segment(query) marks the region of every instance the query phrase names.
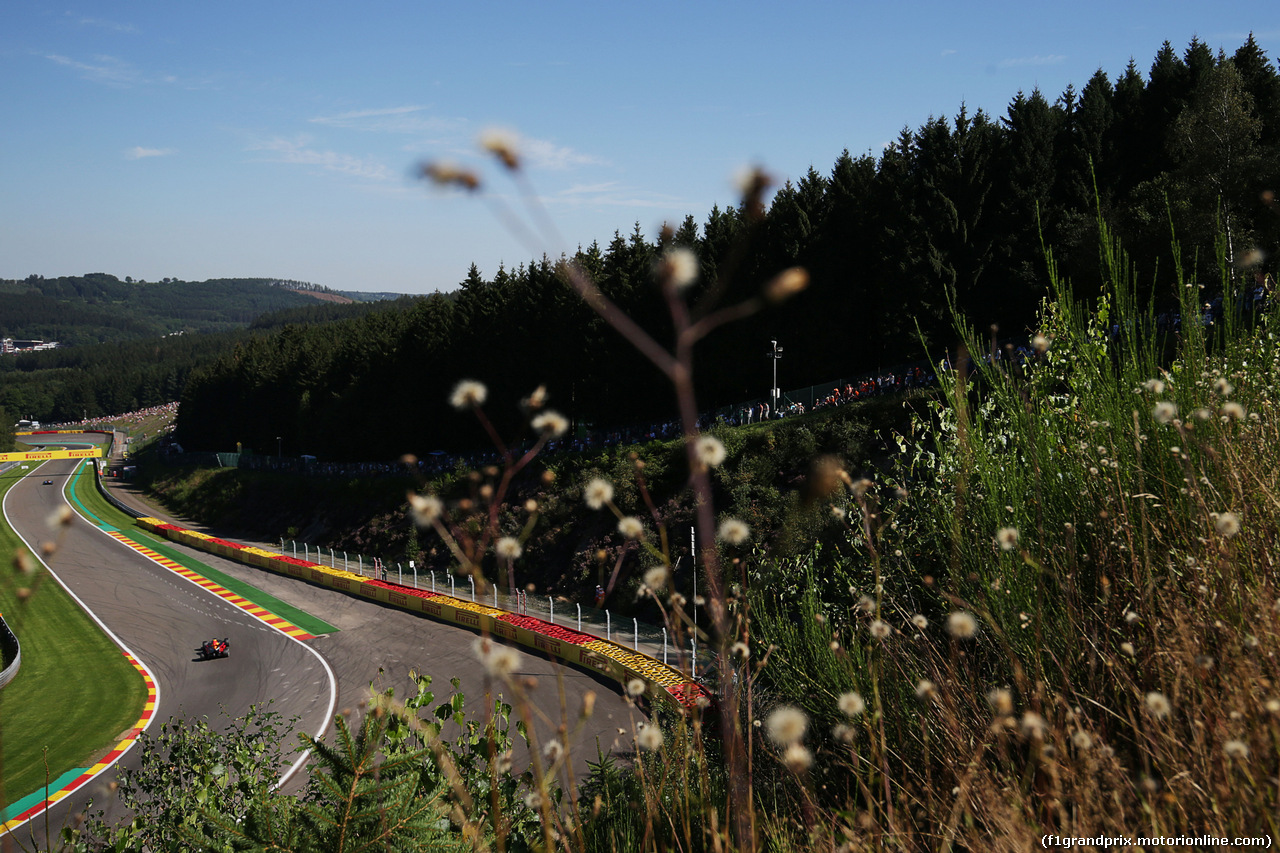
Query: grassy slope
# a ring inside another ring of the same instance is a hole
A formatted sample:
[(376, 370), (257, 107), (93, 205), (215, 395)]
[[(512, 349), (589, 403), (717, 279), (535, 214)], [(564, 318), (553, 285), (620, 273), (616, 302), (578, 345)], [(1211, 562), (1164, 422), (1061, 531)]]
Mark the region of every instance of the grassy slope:
[[(72, 768), (86, 766), (138, 721), (146, 695), (144, 681), (115, 645), (42, 568), (34, 577), (17, 575), (13, 560), (5, 560), (0, 570), (0, 608), (17, 635), (22, 646), (22, 666), (16, 678), (0, 692), (0, 734), (3, 738), (0, 771), (0, 799), (8, 804), (36, 790), (46, 782), (45, 761), (51, 779)], [(7, 524), (0, 526), (0, 546), (8, 556), (26, 549)], [(0, 477), (0, 497), (20, 479), (21, 470)], [(35, 590), (27, 601), (19, 604), (17, 590), (24, 587)]]

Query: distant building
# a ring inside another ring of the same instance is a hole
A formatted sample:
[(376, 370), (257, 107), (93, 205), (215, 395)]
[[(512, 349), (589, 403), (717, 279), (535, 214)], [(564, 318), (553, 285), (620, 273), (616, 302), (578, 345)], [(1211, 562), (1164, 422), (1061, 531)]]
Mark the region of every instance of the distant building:
[(14, 354), (53, 349), (59, 347), (59, 342), (55, 341), (31, 340), (4, 338), (0, 340), (0, 354)]

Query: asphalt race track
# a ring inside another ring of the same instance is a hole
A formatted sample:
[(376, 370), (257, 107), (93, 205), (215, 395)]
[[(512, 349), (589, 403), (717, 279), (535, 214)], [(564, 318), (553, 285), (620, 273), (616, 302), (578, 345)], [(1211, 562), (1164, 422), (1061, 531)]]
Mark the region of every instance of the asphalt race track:
[[(66, 501), (63, 487), (78, 461), (52, 461), (32, 470), (7, 496), (4, 508), (13, 527), (34, 548), (58, 534), (58, 550), (46, 561), (55, 574), (155, 676), (160, 698), (150, 732), (154, 735), (163, 721), (180, 712), (217, 721), (223, 708), (236, 717), (253, 704), (268, 702), (286, 718), (299, 716), (298, 730), (314, 734), (326, 730), (334, 712), (360, 717), (371, 683), (408, 696), (410, 669), (432, 676), (436, 704), (449, 696), (451, 678), (458, 677), (472, 716), (481, 717), (482, 696), (490, 686), (472, 650), (475, 633), (169, 543), (169, 547), (254, 586), (337, 627), (339, 631), (301, 643), (281, 633), (220, 598), (151, 561), (78, 518), (63, 534), (50, 532), (45, 519)], [(623, 700), (616, 684), (523, 652), (520, 676), (538, 680), (531, 695), (539, 710), (534, 725), (543, 740), (565, 719), (573, 730), (585, 691), (597, 694), (596, 710), (569, 745), (577, 780), (600, 750), (626, 750), (637, 711)], [(56, 830), (92, 797), (95, 810), (106, 804), (110, 818), (125, 817), (106, 791), (115, 774), (109, 770), (52, 808), (50, 826)], [(230, 637), (231, 655), (226, 659), (198, 663), (194, 649), (211, 636)], [(20, 838), (44, 824), (43, 817), (15, 831)], [(306, 773), (296, 773), (284, 789), (298, 790)], [(134, 498), (117, 492), (126, 503), (160, 515)], [(126, 753), (122, 763), (137, 765), (139, 749)], [(76, 673), (70, 660), (66, 677), (92, 678), (92, 673)], [(41, 486), (44, 479), (54, 479), (55, 486)]]

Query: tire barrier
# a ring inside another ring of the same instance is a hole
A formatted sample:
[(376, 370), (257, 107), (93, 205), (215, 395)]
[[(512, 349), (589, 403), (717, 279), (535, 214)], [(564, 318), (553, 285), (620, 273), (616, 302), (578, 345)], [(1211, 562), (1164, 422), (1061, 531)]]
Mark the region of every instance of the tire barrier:
[(177, 543), (258, 568), (299, 579), (516, 643), (561, 661), (602, 675), (625, 686), (637, 678), (645, 684), (645, 694), (682, 711), (709, 705), (712, 697), (703, 687), (675, 669), (614, 642), (557, 625), (535, 617), (511, 613), (484, 604), (384, 580), (370, 579), (355, 573), (229, 541), (146, 517), (139, 517), (139, 526)]
[(0, 614), (0, 649), (4, 653), (0, 657), (8, 663), (0, 673), (0, 688), (4, 687), (16, 676), (21, 664), (21, 651), (19, 642), (16, 636)]

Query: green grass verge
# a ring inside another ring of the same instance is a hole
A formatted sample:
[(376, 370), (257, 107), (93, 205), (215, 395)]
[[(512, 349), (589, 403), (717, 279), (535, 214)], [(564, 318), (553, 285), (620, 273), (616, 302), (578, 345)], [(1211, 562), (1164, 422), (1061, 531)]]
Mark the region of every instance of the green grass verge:
[(131, 539), (197, 572), (201, 575), (314, 635), (334, 633), (338, 628), (251, 585), (232, 577), (173, 548), (164, 540), (156, 538), (141, 528), (132, 517), (120, 511), (98, 492), (90, 465), (81, 465), (73, 479), (71, 496), (81, 511), (100, 523), (118, 530)]
[[(0, 523), (0, 544), (5, 558), (0, 565), (0, 609), (20, 640), (23, 662), (15, 679), (0, 692), (0, 802), (9, 804), (43, 787), (46, 780), (46, 760), (50, 780), (73, 768), (87, 766), (139, 720), (147, 694), (143, 680), (117, 647), (42, 568), (35, 576), (17, 574), (12, 556), (26, 548), (7, 524)], [(0, 477), (0, 500), (26, 473), (19, 468)], [(19, 601), (18, 589), (35, 590), (25, 601)]]

